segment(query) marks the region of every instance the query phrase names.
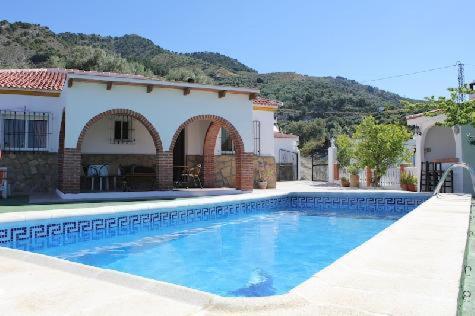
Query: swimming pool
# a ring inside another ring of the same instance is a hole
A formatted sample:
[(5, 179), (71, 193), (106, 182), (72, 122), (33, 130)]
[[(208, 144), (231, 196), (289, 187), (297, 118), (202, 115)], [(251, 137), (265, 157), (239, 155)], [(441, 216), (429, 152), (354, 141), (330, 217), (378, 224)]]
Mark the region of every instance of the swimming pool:
[(102, 268), (110, 269), (185, 286), (224, 296), (269, 296), (287, 292), (388, 226), (424, 201), (426, 196), (384, 194), (372, 195), (339, 194), (292, 194), (273, 198), (231, 202), (223, 204), (204, 205), (167, 210), (145, 210), (113, 215), (107, 214), (58, 220), (53, 218), (47, 222), (32, 222), (29, 226), (18, 227), (11, 223), (7, 229), (0, 226), (0, 241), (3, 246), (31, 251)]

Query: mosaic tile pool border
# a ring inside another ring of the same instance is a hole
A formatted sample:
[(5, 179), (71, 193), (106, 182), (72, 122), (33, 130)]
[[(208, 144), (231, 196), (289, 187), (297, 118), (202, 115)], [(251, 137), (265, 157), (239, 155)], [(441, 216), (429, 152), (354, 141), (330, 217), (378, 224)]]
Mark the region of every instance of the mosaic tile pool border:
[(70, 234), (124, 230), (128, 231), (135, 226), (156, 223), (166, 226), (192, 222), (223, 218), (256, 212), (265, 209), (269, 210), (284, 209), (308, 209), (324, 212), (330, 211), (334, 214), (365, 216), (376, 216), (380, 215), (400, 217), (427, 200), (429, 196), (413, 194), (409, 195), (399, 194), (365, 194), (312, 192), (310, 193), (290, 193), (286, 195), (275, 197), (216, 203), (182, 207), (132, 211), (82, 216), (59, 218), (54, 218), (46, 220), (13, 222), (8, 224), (0, 223), (0, 245), (9, 243), (13, 243), (25, 240), (42, 239), (61, 235), (66, 236)]

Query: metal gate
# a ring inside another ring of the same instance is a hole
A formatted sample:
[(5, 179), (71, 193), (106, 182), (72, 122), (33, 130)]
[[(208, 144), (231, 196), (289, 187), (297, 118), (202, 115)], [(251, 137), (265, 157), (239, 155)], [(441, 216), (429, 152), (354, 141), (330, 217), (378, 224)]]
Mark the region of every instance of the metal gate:
[(279, 152), (278, 175), (278, 181), (291, 181), (298, 180), (298, 153), (282, 149), (280, 149)]
[(328, 181), (328, 163), (323, 163), (319, 156), (312, 155), (312, 181), (322, 181), (324, 182)]

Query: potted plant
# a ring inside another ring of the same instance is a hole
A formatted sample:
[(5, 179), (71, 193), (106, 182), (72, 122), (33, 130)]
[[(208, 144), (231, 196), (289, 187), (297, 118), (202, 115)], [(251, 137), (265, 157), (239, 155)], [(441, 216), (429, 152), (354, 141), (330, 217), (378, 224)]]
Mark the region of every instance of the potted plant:
[(348, 171), (350, 174), (350, 186), (353, 187), (359, 187), (359, 169), (357, 165), (355, 164), (353, 164), (348, 167)]
[(407, 191), (407, 185), (408, 179), (407, 179), (409, 174), (406, 172), (401, 172), (400, 175), (400, 188), (403, 190)]
[[(337, 153), (338, 165), (336, 169), (343, 168), (347, 168), (350, 164), (351, 160), (353, 157), (353, 144), (350, 137), (347, 135), (343, 134), (337, 136), (336, 141)], [(347, 177), (341, 177), (340, 182), (342, 187), (349, 187), (350, 183)], [(335, 170), (335, 174), (339, 175), (339, 171), (338, 174)]]
[(270, 171), (270, 170), (263, 169), (259, 169), (258, 172), (259, 176), (257, 180), (257, 184), (259, 189), (266, 189), (267, 187), (267, 179), (271, 176)]
[(407, 191), (416, 192), (417, 190), (417, 177), (406, 172), (402, 172), (400, 178), (400, 184), (402, 189)]
[(343, 187), (349, 187), (350, 185), (350, 184), (349, 180), (345, 177), (341, 177), (340, 180), (342, 188)]

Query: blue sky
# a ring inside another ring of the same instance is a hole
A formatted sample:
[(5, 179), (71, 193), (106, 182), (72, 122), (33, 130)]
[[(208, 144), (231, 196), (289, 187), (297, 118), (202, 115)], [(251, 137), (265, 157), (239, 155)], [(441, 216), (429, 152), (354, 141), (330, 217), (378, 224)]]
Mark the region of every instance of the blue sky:
[[(341, 76), (363, 82), (378, 78), (455, 64), (459, 60), (467, 64), (465, 69), (466, 81), (475, 81), (475, 41), (474, 37), (475, 1), (465, 0), (440, 1), (436, 0), (409, 0), (307, 1), (252, 0), (148, 1), (144, 0), (124, 1), (95, 1), (17, 0), (7, 1), (1, 4), (0, 18), (12, 21), (23, 21), (45, 25), (56, 32), (77, 32), (116, 36), (133, 33), (149, 38), (164, 48), (180, 52), (205, 51), (216, 51), (235, 58), (261, 72), (292, 71), (315, 76)], [(373, 85), (408, 97), (419, 98), (431, 95), (445, 95), (447, 87), (457, 86), (457, 76), (456, 67), (448, 69), (383, 81), (368, 82)]]

